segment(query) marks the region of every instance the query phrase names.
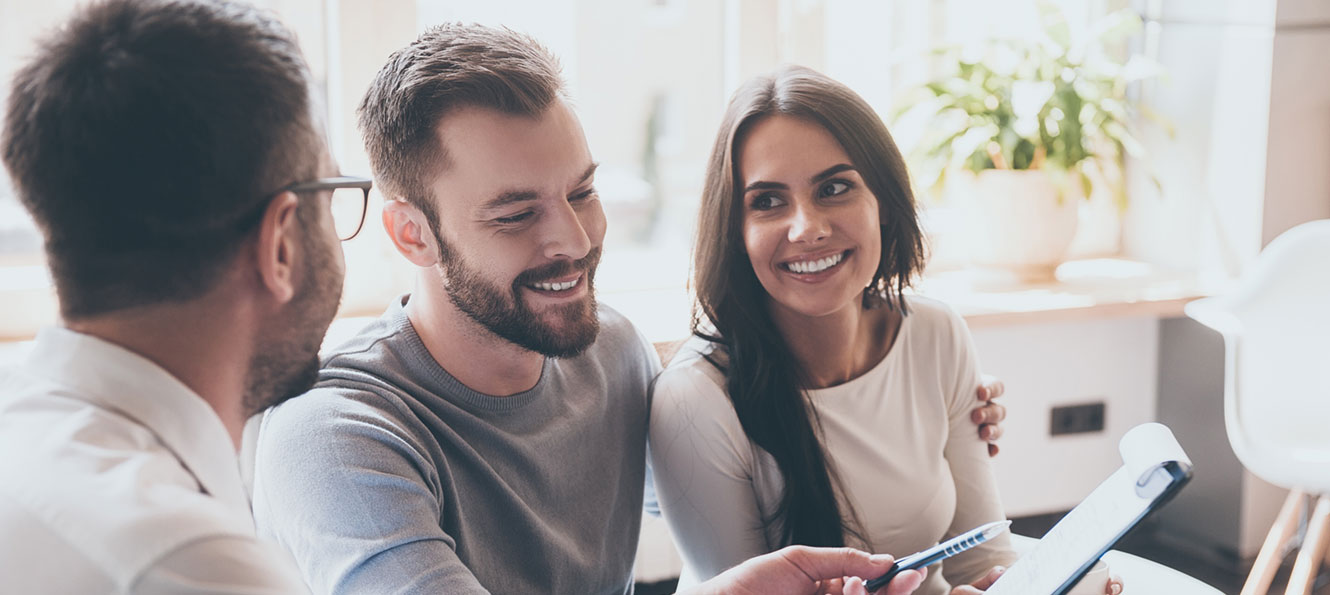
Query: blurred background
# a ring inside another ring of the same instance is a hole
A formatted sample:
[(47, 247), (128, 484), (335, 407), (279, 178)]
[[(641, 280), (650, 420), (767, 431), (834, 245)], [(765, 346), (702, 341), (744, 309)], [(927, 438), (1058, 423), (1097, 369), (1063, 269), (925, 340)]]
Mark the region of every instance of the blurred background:
[[(907, 154), (933, 257), (920, 290), (955, 305), (971, 324), (985, 369), (1007, 381), (1011, 413), (996, 470), (1009, 513), (1045, 522), (1073, 506), (1119, 463), (1115, 446), (1124, 431), (1147, 420), (1168, 422), (1197, 463), (1197, 480), (1150, 531), (1162, 541), (1186, 542), (1190, 558), (1210, 565), (1213, 582), (1239, 580), (1272, 522), (1284, 492), (1244, 472), (1224, 438), (1222, 404), (1224, 355), (1219, 337), (1182, 317), (1185, 302), (1225, 290), (1276, 236), (1302, 222), (1330, 217), (1330, 3), (1314, 0), (720, 0), (259, 0), (296, 31), (316, 78), (335, 155), (346, 173), (370, 174), (354, 122), (354, 106), (388, 55), (437, 22), (462, 21), (506, 26), (534, 35), (558, 55), (599, 169), (596, 180), (610, 224), (598, 286), (599, 297), (627, 314), (654, 341), (687, 336), (689, 253), (706, 159), (728, 96), (743, 80), (789, 62), (809, 66), (848, 84), (878, 110)], [(40, 237), (0, 177), (0, 338), (19, 343), (55, 319), (55, 301), (41, 257)], [(344, 245), (348, 266), (342, 316), (331, 336), (343, 336), (412, 286), (413, 270), (386, 241), (373, 204), (363, 233)], [(41, 35), (80, 4), (70, 0), (0, 1), (0, 98)], [(1022, 165), (1051, 175), (1062, 221), (1056, 229), (1020, 206), (975, 205), (991, 191), (966, 185), (994, 169), (1022, 169)], [(1065, 236), (1066, 244), (1025, 269), (991, 261), (993, 228), (1012, 228), (1025, 237)], [(1086, 131), (1090, 160), (1071, 164), (1066, 141), (1071, 128)], [(669, 555), (644, 547), (647, 562), (640, 575), (669, 577)], [(1067, 114), (1067, 100), (1095, 105), (1098, 113)]]
[[(1127, 11), (1140, 21), (1101, 47), (1118, 64), (1141, 58), (1159, 66), (1158, 72), (1123, 87), (1127, 123), (1146, 122), (1135, 135), (1151, 160), (1145, 169), (1112, 156), (1127, 174), (1078, 203), (1078, 224), (1065, 258), (1120, 257), (1205, 281), (1233, 277), (1268, 240), (1297, 222), (1329, 215), (1330, 178), (1298, 175), (1322, 168), (1315, 157), (1330, 151), (1330, 118), (1323, 109), (1325, 84), (1300, 75), (1325, 54), (1319, 24), (1325, 3), (1266, 0), (1251, 2), (1088, 0), (1058, 2), (957, 0), (504, 0), (461, 2), (412, 0), (258, 0), (276, 12), (297, 32), (327, 107), (334, 151), (346, 172), (368, 174), (368, 165), (354, 125), (354, 106), (384, 59), (432, 24), (453, 20), (509, 26), (538, 37), (561, 58), (574, 102), (596, 158), (602, 163), (597, 182), (611, 223), (599, 287), (604, 298), (632, 313), (653, 314), (647, 334), (664, 339), (687, 320), (680, 292), (686, 283), (690, 242), (704, 166), (727, 97), (740, 82), (787, 62), (813, 67), (851, 86), (880, 111), (910, 159), (932, 243), (931, 273), (964, 269), (982, 249), (953, 204), (922, 180), (918, 144), (930, 120), (901, 118), (925, 82), (938, 80), (954, 69), (938, 48), (973, 48), (990, 40), (1035, 40), (1047, 35), (1049, 18), (1061, 19), (1073, 36), (1084, 37), (1107, 16)], [(0, 180), (0, 292), (12, 306), (0, 313), (0, 335), (22, 338), (53, 317), (36, 234), (5, 181)], [(365, 233), (345, 246), (349, 262), (344, 313), (377, 313), (390, 298), (411, 288), (409, 266), (394, 255), (371, 211)], [(43, 33), (67, 15), (78, 2), (0, 0), (0, 76), (7, 80)], [(1109, 274), (1131, 274), (1142, 269), (1127, 266)]]

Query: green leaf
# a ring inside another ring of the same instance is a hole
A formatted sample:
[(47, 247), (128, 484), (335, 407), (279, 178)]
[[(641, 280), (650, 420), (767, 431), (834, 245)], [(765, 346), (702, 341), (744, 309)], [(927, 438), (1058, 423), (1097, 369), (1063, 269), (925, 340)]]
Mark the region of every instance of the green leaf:
[(1060, 53), (1071, 47), (1071, 39), (1070, 30), (1064, 13), (1054, 3), (1046, 1), (1040, 1), (1037, 5), (1045, 35), (1058, 47)]
[(1087, 37), (1090, 42), (1105, 44), (1120, 41), (1141, 31), (1143, 27), (1143, 22), (1140, 16), (1133, 9), (1122, 9), (1104, 16), (1091, 25)]
[[(1120, 170), (1124, 155), (1143, 156), (1144, 148), (1137, 138), (1135, 126), (1144, 123), (1161, 126), (1172, 136), (1173, 127), (1147, 107), (1134, 104), (1127, 96), (1128, 84), (1164, 75), (1157, 62), (1135, 55), (1123, 61), (1120, 40), (1141, 30), (1141, 19), (1129, 10), (1113, 12), (1083, 30), (1072, 30), (1064, 13), (1051, 1), (1041, 0), (1038, 4), (1043, 31), (1037, 38), (1005, 40), (935, 49), (929, 57), (944, 74), (922, 86), (897, 113), (899, 118), (910, 117), (917, 131), (909, 157), (921, 180), (935, 189), (960, 168), (978, 171), (995, 166), (987, 148), (994, 143), (1006, 168), (1029, 168), (1039, 154), (1043, 170), (1066, 172), (1064, 189), (1090, 195), (1095, 184), (1107, 184), (1121, 200), (1126, 200)], [(1031, 90), (1051, 86), (1052, 93), (1042, 105), (1036, 105)], [(1091, 176), (1091, 167), (1106, 175)], [(1074, 169), (1078, 178), (1069, 177)]]
[(1130, 83), (1163, 76), (1166, 72), (1164, 66), (1157, 61), (1138, 54), (1133, 54), (1122, 68), (1118, 74), (1118, 78), (1125, 83)]

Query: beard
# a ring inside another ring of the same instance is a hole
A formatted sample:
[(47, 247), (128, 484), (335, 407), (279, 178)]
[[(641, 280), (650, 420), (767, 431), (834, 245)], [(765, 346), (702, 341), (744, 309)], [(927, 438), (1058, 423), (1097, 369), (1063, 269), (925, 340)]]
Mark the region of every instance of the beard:
[[(585, 351), (596, 339), (599, 329), (599, 321), (594, 293), (594, 277), (601, 253), (598, 246), (578, 261), (560, 261), (526, 270), (519, 274), (507, 288), (486, 280), (478, 269), (469, 267), (454, 248), (445, 242), (436, 230), (434, 235), (441, 248), (440, 272), (449, 299), (461, 312), (493, 334), (524, 349), (554, 358), (574, 357)], [(532, 311), (522, 296), (522, 290), (527, 285), (567, 276), (581, 270), (587, 289), (585, 299), (552, 307), (542, 316)]]
[[(330, 246), (317, 238), (317, 224), (307, 222), (300, 218), (304, 225), (300, 242), (303, 253), (307, 255), (300, 277), (302, 281), (294, 296), (262, 329), (258, 348), (250, 361), (244, 405), (248, 416), (282, 403), (311, 389), (316, 381), (319, 368), (318, 354), (326, 331), (336, 313), (340, 301), (344, 275), (337, 273), (334, 250), (339, 250), (341, 246)], [(298, 218), (303, 208), (297, 210)]]

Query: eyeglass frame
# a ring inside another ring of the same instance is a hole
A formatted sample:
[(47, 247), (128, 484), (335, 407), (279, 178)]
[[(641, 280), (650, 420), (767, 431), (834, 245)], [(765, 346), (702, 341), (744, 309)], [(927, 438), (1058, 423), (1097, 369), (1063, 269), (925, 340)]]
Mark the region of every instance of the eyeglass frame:
[(350, 188), (357, 188), (361, 190), (363, 195), (360, 216), (355, 229), (347, 238), (338, 238), (344, 242), (352, 239), (362, 230), (368, 207), (368, 196), (373, 184), (372, 179), (355, 176), (337, 176), (339, 177), (321, 178), (304, 182), (295, 183), (281, 189), (272, 195), (275, 196), (284, 192), (290, 192), (298, 194)]

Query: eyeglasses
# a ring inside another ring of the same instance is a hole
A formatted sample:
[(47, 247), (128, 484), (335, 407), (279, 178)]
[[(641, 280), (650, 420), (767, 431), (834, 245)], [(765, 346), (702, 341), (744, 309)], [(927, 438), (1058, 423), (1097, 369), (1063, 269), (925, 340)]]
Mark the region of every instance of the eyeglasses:
[(368, 197), (372, 184), (372, 179), (352, 176), (340, 176), (342, 177), (322, 178), (307, 182), (297, 183), (283, 189), (279, 192), (291, 192), (299, 194), (331, 191), (331, 211), (338, 238), (342, 241), (347, 241), (356, 236), (362, 227), (367, 209)]

